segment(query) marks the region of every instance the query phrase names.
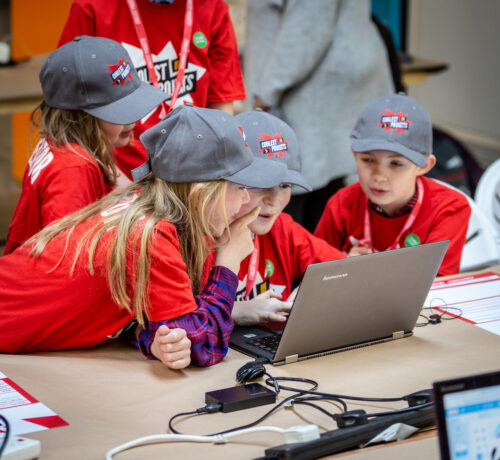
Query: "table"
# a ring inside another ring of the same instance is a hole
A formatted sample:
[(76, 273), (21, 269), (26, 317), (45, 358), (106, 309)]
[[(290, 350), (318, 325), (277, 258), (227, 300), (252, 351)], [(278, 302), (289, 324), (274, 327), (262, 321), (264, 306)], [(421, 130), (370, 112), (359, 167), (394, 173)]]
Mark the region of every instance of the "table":
[[(0, 355), (0, 370), (29, 393), (60, 415), (70, 425), (25, 435), (41, 441), (41, 459), (103, 459), (107, 450), (141, 436), (166, 433), (168, 421), (174, 414), (191, 411), (204, 406), (204, 392), (234, 386), (236, 370), (251, 359), (231, 349), (224, 361), (210, 368), (190, 367), (181, 371), (171, 371), (156, 361), (145, 360), (135, 349), (120, 343), (112, 343), (89, 350), (53, 352), (14, 355)], [(319, 390), (359, 396), (394, 397), (431, 387), (432, 381), (465, 375), (497, 370), (500, 345), (500, 337), (460, 320), (454, 320), (415, 329), (412, 337), (277, 367), (267, 366), (273, 376), (311, 377), (320, 383)], [(265, 449), (285, 443), (282, 435), (275, 433), (255, 433), (240, 437), (225, 445), (182, 443), (157, 444), (130, 450), (115, 456), (118, 460), (179, 458), (186, 459), (250, 459), (263, 456)], [(439, 459), (437, 439), (434, 431), (429, 434), (385, 446), (339, 454), (333, 457), (349, 460), (406, 459)], [(178, 419), (174, 425), (180, 432), (192, 434), (208, 434), (248, 423), (260, 417), (270, 405), (227, 414), (219, 413)], [(322, 431), (337, 429), (336, 425), (326, 416), (305, 406), (278, 410), (261, 424), (285, 427), (308, 423), (317, 423)], [(349, 403), (349, 409), (364, 408), (370, 412), (402, 407), (398, 402), (393, 404), (371, 403), (359, 405)]]

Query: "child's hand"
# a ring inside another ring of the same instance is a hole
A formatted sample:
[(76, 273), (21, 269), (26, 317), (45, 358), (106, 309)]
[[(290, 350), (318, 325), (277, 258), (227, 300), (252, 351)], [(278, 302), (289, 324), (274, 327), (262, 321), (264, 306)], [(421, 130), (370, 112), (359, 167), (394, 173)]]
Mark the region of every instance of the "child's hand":
[(241, 325), (252, 325), (272, 321), (285, 322), (292, 306), (292, 302), (284, 301), (281, 300), (282, 296), (271, 290), (269, 290), (248, 301), (239, 301), (234, 303), (232, 317), (236, 324)]
[(260, 208), (256, 206), (253, 210), (237, 219), (229, 226), (230, 232), (230, 236), (225, 232), (218, 240), (219, 244), (224, 241), (222, 245), (216, 248), (216, 256), (215, 265), (224, 266), (228, 268), (237, 274), (239, 270), (240, 262), (253, 251), (253, 244), (251, 232), (248, 226), (258, 215)]
[(287, 302), (293, 303), (294, 302), (298, 292), (299, 287), (296, 287), (291, 293), (287, 300)]
[(359, 246), (353, 246), (349, 252), (347, 257), (362, 255), (369, 254), (373, 252), (369, 247)]
[(161, 361), (168, 367), (174, 369), (181, 369), (187, 367), (191, 361), (191, 343), (187, 336), (186, 331), (180, 328), (170, 329), (164, 324), (157, 329), (151, 349), (152, 354)]

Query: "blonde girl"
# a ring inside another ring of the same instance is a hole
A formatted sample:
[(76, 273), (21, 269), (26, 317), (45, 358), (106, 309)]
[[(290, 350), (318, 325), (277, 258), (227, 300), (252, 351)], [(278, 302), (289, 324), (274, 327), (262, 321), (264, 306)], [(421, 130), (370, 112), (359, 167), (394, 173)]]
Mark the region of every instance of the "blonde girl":
[(93, 37), (79, 37), (49, 55), (40, 72), (40, 80), (45, 100), (33, 111), (31, 118), (33, 126), (39, 131), (41, 138), (29, 160), (24, 176), (22, 192), (8, 231), (5, 254), (9, 254), (45, 226), (97, 200), (122, 183), (114, 164), (113, 148), (127, 145), (132, 139), (132, 131), (137, 121), (151, 111), (165, 98), (165, 94), (140, 80), (125, 49), (118, 43), (108, 39)]
[[(114, 191), (101, 200), (44, 229), (11, 255), (0, 258), (0, 289), (4, 294), (0, 300), (0, 351), (7, 352), (87, 348), (123, 335), (131, 340), (147, 357), (160, 359), (168, 367), (181, 368), (192, 362), (201, 366), (214, 364), (224, 357), (232, 327), (231, 311), (238, 282), (236, 275), (240, 262), (254, 249), (248, 225), (257, 215), (258, 207), (237, 220), (241, 206), (248, 201), (247, 187), (269, 187), (281, 183), (286, 171), (279, 163), (271, 167), (253, 157), (233, 117), (222, 111), (184, 106), (173, 111), (160, 123), (140, 136), (151, 159), (135, 174), (144, 176), (126, 188)], [(216, 260), (205, 285), (201, 285), (203, 266), (207, 251), (215, 246)]]

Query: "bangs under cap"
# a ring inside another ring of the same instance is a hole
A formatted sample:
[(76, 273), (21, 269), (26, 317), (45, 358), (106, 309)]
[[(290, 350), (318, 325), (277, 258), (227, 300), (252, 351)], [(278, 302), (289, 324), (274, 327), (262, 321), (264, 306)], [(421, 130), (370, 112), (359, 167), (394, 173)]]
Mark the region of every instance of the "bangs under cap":
[(251, 150), (255, 158), (261, 159), (265, 160), (268, 164), (277, 163), (285, 165), (286, 169), (286, 176), (283, 183), (288, 183), (299, 186), (308, 191), (313, 190), (301, 174), (301, 165), (299, 144), (294, 131), (289, 125), (279, 118), (271, 114), (260, 109), (250, 111), (238, 114), (235, 118), (241, 124)]
[(432, 125), (429, 115), (420, 103), (413, 98), (402, 93), (398, 93), (378, 98), (372, 101), (364, 108), (356, 122), (350, 136), (353, 152), (364, 152), (374, 150), (384, 150), (394, 152), (402, 155), (421, 168), (425, 166), (427, 156), (432, 153)]
[(140, 80), (136, 70), (125, 48), (116, 41), (102, 37), (80, 36), (52, 52), (42, 66), (39, 76), (45, 102), (51, 107), (69, 110), (82, 110), (104, 121), (117, 124), (128, 124), (136, 122), (153, 110), (163, 101), (169, 97), (166, 93)]
[(139, 138), (147, 150), (149, 161), (132, 172), (134, 180), (138, 180), (150, 171), (156, 176), (166, 181), (174, 183), (193, 182), (202, 182), (223, 179), (249, 187), (262, 188), (269, 188), (281, 183), (286, 173), (286, 166), (277, 163), (270, 168), (268, 162), (258, 162), (253, 156), (245, 139), (243, 131), (237, 124), (235, 117), (223, 111), (183, 105), (175, 109), (156, 125), (144, 132)]

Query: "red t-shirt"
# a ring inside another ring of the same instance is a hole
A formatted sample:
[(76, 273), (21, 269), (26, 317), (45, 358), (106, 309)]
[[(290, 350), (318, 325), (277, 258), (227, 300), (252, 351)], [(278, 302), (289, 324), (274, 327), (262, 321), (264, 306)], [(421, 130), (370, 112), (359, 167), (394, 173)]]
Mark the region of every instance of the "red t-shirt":
[[(104, 232), (97, 247), (94, 263), (94, 275), (89, 273), (87, 248), (84, 249), (72, 275), (68, 274), (79, 239), (102, 216), (98, 216), (77, 226), (70, 240), (66, 255), (58, 265), (66, 240), (65, 235), (54, 238), (46, 247), (39, 258), (29, 256), (30, 247), (22, 247), (11, 254), (0, 258), (0, 311), (0, 351), (8, 353), (41, 350), (53, 350), (91, 347), (114, 338), (131, 320), (134, 316), (119, 307), (112, 299), (107, 280), (106, 269), (109, 263), (109, 251), (117, 228)], [(148, 319), (152, 321), (168, 320), (194, 311), (197, 307), (180, 249), (175, 227), (166, 221), (160, 221), (155, 228), (155, 235), (150, 250), (151, 264), (147, 297), (149, 301)], [(133, 279), (131, 261), (138, 251), (131, 249), (127, 265), (128, 279)], [(133, 296), (132, 287), (129, 294)]]
[[(272, 289), (283, 296), (284, 301), (290, 296), (293, 281), (300, 280), (303, 276), (307, 266), (312, 263), (317, 263), (346, 257), (343, 253), (313, 235), (293, 220), (291, 216), (282, 212), (266, 235), (255, 235), (254, 245), (258, 248), (259, 252), (257, 270), (254, 286), (249, 296), (251, 298), (268, 290)], [(245, 300), (245, 294), (251, 254), (241, 262), (238, 276), (239, 282), (235, 301)], [(215, 256), (212, 252), (205, 271), (207, 275), (214, 263)]]
[[(206, 107), (208, 103), (226, 102), (245, 99), (245, 93), (236, 40), (227, 4), (222, 0), (193, 0), (193, 23), (188, 60), (183, 85), (175, 105), (191, 102), (196, 106)], [(140, 46), (126, 0), (76, 0), (71, 7), (70, 14), (60, 39), (59, 47), (79, 35), (99, 36), (109, 38), (121, 43), (128, 52), (142, 80), (150, 81), (142, 50)], [(137, 4), (147, 36), (160, 88), (171, 95), (175, 82), (183, 35), (186, 0), (177, 0), (172, 4), (157, 4), (147, 0), (137, 0)], [(147, 155), (139, 141), (132, 145), (118, 149), (117, 164), (125, 173), (146, 161)], [(136, 136), (159, 121), (158, 110), (136, 126)]]
[(102, 170), (95, 159), (85, 150), (77, 144), (59, 146), (53, 143), (48, 139), (44, 138), (39, 141), (30, 159), (24, 175), (21, 195), (9, 228), (4, 254), (9, 254), (33, 235), (49, 224), (98, 200), (111, 190), (110, 186), (106, 184)]
[[(399, 243), (401, 247), (406, 247), (405, 241), (409, 235), (408, 244), (428, 243), (443, 240), (449, 240), (450, 244), (440, 268), (438, 274), (442, 276), (458, 273), (462, 251), (465, 241), (471, 210), (466, 198), (459, 193), (426, 177), (422, 177), (424, 196), (421, 208), (412, 227), (402, 235)], [(314, 234), (332, 245), (348, 253), (352, 246), (350, 236), (358, 240), (364, 237), (365, 195), (358, 183), (339, 190), (328, 202)], [(373, 244), (376, 249), (381, 251), (389, 248), (405, 224), (408, 214), (397, 217), (385, 217), (369, 208), (372, 231)]]

